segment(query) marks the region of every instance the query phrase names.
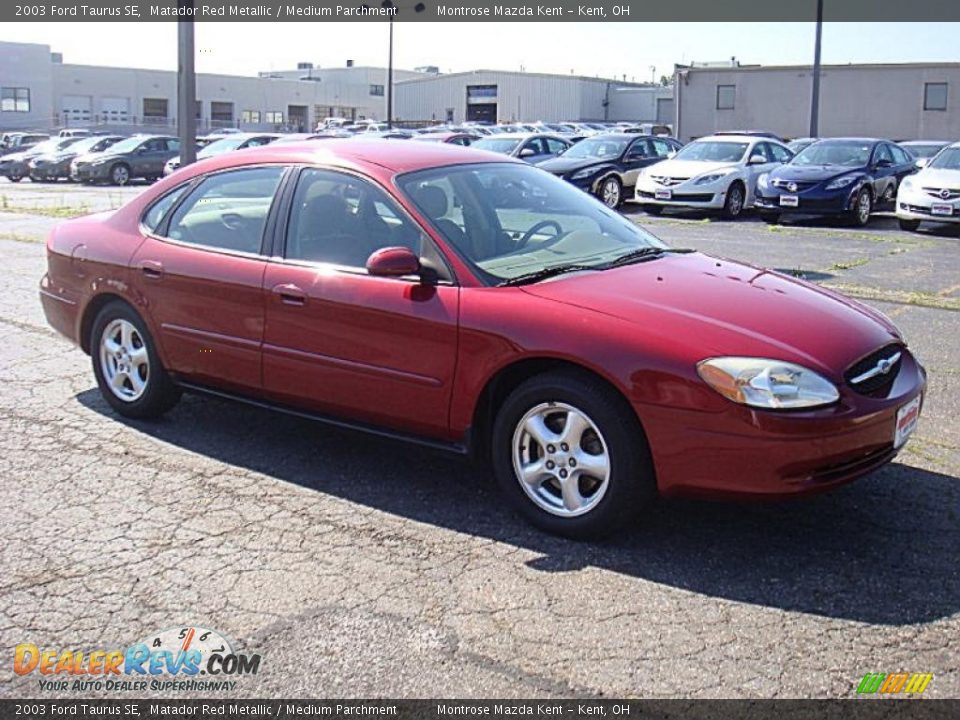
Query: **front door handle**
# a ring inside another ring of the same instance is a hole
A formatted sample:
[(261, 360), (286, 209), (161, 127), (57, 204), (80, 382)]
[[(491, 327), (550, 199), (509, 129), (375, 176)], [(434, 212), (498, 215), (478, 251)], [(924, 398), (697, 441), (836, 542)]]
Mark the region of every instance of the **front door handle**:
[(154, 279), (158, 279), (162, 277), (163, 273), (163, 266), (161, 262), (148, 260), (140, 263), (140, 268), (142, 272), (147, 278)]
[(280, 297), (281, 302), (287, 305), (302, 306), (306, 304), (307, 295), (301, 288), (294, 284), (280, 284), (272, 287), (272, 292)]

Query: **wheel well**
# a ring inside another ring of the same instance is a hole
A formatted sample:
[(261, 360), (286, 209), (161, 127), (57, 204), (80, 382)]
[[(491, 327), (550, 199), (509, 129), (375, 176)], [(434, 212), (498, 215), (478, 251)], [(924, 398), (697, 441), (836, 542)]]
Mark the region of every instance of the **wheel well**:
[(96, 296), (88, 303), (85, 309), (81, 320), (79, 341), (81, 349), (89, 355), (91, 351), (90, 340), (90, 336), (93, 324), (95, 319), (103, 307), (113, 301), (119, 301), (129, 305), (125, 299), (118, 295), (110, 293), (105, 293)]
[(635, 412), (620, 389), (608, 380), (594, 371), (576, 363), (555, 358), (531, 358), (518, 361), (499, 370), (485, 385), (479, 397), (475, 407), (470, 430), (470, 452), (474, 459), (484, 463), (489, 457), (490, 438), (495, 417), (498, 409), (513, 390), (528, 379), (545, 373), (565, 370), (587, 375), (607, 386), (621, 398), (630, 411), (635, 417)]

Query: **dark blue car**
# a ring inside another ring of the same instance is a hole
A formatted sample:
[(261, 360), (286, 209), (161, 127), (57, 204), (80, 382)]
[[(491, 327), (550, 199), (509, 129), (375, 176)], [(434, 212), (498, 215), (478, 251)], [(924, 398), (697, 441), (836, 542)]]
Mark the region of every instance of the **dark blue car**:
[(844, 216), (857, 226), (866, 225), (875, 207), (892, 204), (896, 197), (898, 185), (903, 178), (916, 171), (915, 160), (907, 151), (890, 141), (866, 138), (837, 138), (820, 140), (803, 149), (789, 162), (760, 177), (757, 186), (756, 210), (767, 222), (776, 223), (786, 214)]

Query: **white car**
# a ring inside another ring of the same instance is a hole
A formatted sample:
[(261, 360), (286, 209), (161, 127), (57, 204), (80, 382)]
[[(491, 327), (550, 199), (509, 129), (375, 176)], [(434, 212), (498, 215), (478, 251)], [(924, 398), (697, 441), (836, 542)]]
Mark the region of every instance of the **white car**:
[(922, 167), (919, 172), (903, 179), (900, 184), (897, 196), (896, 213), (901, 229), (909, 231), (916, 231), (923, 220), (950, 223), (960, 223), (960, 141), (943, 149), (928, 161), (918, 160)]
[(659, 214), (667, 207), (697, 208), (721, 211), (724, 216), (731, 219), (738, 217), (744, 209), (752, 207), (755, 199), (757, 178), (791, 159), (793, 154), (785, 145), (771, 138), (751, 135), (716, 135), (698, 139), (684, 146), (674, 157), (646, 168), (638, 178), (634, 198), (648, 213)]

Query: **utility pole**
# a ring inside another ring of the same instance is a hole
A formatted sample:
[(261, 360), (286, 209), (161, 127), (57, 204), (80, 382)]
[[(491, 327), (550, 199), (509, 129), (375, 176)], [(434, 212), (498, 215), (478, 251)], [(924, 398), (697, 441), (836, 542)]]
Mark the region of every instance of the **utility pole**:
[(814, 61), (810, 123), (809, 136), (815, 138), (819, 136), (819, 111), (820, 89), (821, 63), (821, 51), (823, 8), (823, 0), (817, 0), (817, 13)]
[(194, 6), (194, 0), (178, 0), (178, 8), (189, 8), (189, 12), (184, 12), (178, 22), (178, 134), (180, 142), (180, 162), (181, 168), (196, 161), (196, 87), (194, 25), (192, 13)]
[[(387, 129), (392, 131), (393, 125), (393, 51), (394, 25), (393, 13), (389, 17), (389, 42), (388, 59), (387, 82)], [(396, 9), (391, 0), (384, 0), (383, 7), (394, 10)]]

